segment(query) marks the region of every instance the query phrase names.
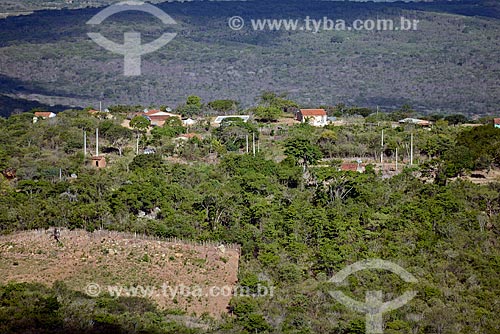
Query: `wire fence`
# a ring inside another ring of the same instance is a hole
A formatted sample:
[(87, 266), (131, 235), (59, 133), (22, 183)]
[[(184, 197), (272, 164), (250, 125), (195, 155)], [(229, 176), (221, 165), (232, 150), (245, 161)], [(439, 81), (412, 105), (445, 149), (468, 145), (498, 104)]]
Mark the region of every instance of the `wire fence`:
[[(97, 239), (98, 238), (123, 239), (139, 240), (163, 242), (182, 245), (208, 247), (219, 247), (223, 246), (226, 250), (234, 250), (240, 252), (241, 250), (241, 245), (234, 243), (225, 243), (221, 241), (209, 240), (203, 240), (199, 241), (193, 240), (186, 240), (174, 237), (162, 237), (149, 235), (140, 233), (124, 232), (105, 230), (96, 230), (92, 232), (79, 229), (72, 230), (62, 227), (58, 229), (61, 239), (63, 239), (69, 233), (76, 236), (86, 236)], [(44, 228), (17, 233), (27, 233), (37, 237), (54, 237), (54, 229), (42, 229)]]

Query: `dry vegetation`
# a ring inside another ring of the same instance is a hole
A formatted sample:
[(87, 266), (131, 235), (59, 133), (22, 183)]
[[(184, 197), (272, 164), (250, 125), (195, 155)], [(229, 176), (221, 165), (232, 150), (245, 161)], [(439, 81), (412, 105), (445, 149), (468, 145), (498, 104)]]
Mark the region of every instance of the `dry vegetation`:
[(226, 312), (231, 296), (209, 297), (204, 295), (200, 297), (178, 296), (174, 298), (162, 294), (161, 287), (164, 283), (173, 288), (180, 285), (202, 287), (205, 294), (211, 286), (229, 286), (234, 287), (237, 281), (239, 250), (237, 246), (218, 247), (214, 244), (190, 244), (182, 242), (166, 241), (117, 232), (99, 231), (92, 233), (79, 230), (74, 231), (62, 230), (59, 244), (52, 238), (51, 231), (37, 230), (38, 231), (22, 232), (0, 237), (0, 262), (1, 282), (38, 282), (50, 285), (57, 281), (63, 281), (71, 288), (84, 292), (88, 283), (98, 283), (102, 288), (102, 293), (108, 293), (103, 289), (109, 285), (132, 286), (137, 285), (158, 287), (158, 293), (153, 294), (153, 299), (161, 308), (178, 309), (199, 315), (206, 313), (216, 317)]

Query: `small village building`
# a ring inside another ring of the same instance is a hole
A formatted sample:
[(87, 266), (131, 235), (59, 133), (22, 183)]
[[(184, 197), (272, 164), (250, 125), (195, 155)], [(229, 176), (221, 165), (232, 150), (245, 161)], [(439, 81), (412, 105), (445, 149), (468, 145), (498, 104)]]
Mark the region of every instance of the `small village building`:
[(301, 109), (297, 112), (296, 117), (296, 119), (302, 123), (304, 123), (308, 121), (310, 125), (320, 127), (324, 126), (328, 124), (327, 114), (325, 110), (323, 109)]
[(215, 125), (220, 125), (225, 119), (232, 118), (238, 118), (242, 120), (246, 123), (250, 118), (250, 116), (248, 115), (227, 115), (225, 116), (217, 116), (214, 121), (213, 123), (217, 124)]
[(183, 126), (186, 126), (187, 127), (195, 125), (197, 122), (194, 120), (190, 118), (186, 118), (188, 119), (183, 119), (182, 122)]
[(174, 117), (179, 118), (182, 122), (182, 118), (181, 115), (176, 114), (164, 111), (156, 110), (145, 110), (145, 111), (142, 115), (148, 119), (150, 120), (152, 126), (157, 126), (161, 127), (165, 124), (166, 120), (172, 117)]
[(493, 120), (493, 124), (495, 128), (500, 128), (500, 118), (494, 118)]
[(56, 117), (56, 114), (52, 112), (35, 112), (34, 115), (33, 119), (33, 123), (36, 123), (39, 119), (43, 119), (52, 118)]
[(343, 171), (350, 171), (362, 173), (365, 171), (365, 166), (358, 162), (359, 163), (342, 163), (340, 167), (340, 170)]
[(101, 169), (106, 167), (106, 160), (104, 156), (93, 156), (92, 159), (92, 165), (97, 168)]
[(418, 125), (424, 127), (429, 127), (431, 124), (431, 122), (427, 120), (418, 119), (414, 118), (404, 118), (406, 119), (399, 120), (399, 124), (413, 124)]

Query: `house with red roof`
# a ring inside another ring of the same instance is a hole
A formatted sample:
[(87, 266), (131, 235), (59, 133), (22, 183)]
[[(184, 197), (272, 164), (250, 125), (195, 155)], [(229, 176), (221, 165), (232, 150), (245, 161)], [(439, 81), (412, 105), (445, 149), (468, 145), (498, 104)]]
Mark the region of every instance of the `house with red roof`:
[(35, 112), (34, 115), (33, 119), (33, 123), (35, 123), (40, 119), (44, 119), (56, 117), (56, 114), (52, 112), (44, 112), (38, 111), (40, 112)]
[(493, 120), (493, 124), (495, 128), (500, 128), (500, 118), (494, 118)]
[(304, 123), (307, 121), (310, 125), (314, 126), (318, 126), (318, 127), (327, 125), (327, 114), (325, 110), (323, 109), (301, 109), (297, 112), (296, 117), (296, 119), (301, 122)]
[(365, 166), (358, 162), (359, 163), (342, 163), (339, 169), (339, 170), (344, 171), (350, 171), (362, 173), (365, 169)]
[(165, 122), (168, 118), (175, 117), (179, 118), (181, 121), (182, 119), (181, 115), (171, 113), (163, 111), (157, 110), (146, 110), (142, 115), (150, 120), (152, 126), (163, 126)]
[(52, 118), (56, 116), (56, 114), (52, 112), (36, 112), (34, 113), (35, 117), (38, 117), (43, 119), (48, 118)]

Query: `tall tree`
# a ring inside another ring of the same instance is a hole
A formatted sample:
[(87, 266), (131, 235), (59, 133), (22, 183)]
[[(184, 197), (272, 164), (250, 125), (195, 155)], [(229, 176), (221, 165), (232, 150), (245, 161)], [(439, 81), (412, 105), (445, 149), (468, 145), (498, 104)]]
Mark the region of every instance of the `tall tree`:
[(253, 112), (256, 118), (257, 119), (264, 122), (274, 122), (278, 120), (282, 113), (282, 110), (276, 107), (269, 107), (259, 106), (255, 108), (254, 107)]
[(309, 165), (316, 163), (322, 156), (321, 152), (318, 147), (312, 144), (309, 139), (297, 137), (288, 139), (285, 143), (285, 153), (286, 155), (294, 157), (299, 163), (303, 165), (304, 169)]
[(260, 99), (260, 104), (267, 107), (272, 107), (280, 109), (283, 111), (287, 111), (291, 108), (298, 108), (298, 104), (293, 101), (286, 99), (287, 95), (284, 93), (279, 95), (270, 91), (266, 91), (261, 94)]
[(109, 127), (106, 131), (103, 131), (103, 135), (110, 141), (111, 145), (119, 150), (119, 154), (121, 157), (124, 148), (129, 142), (132, 138), (133, 132), (127, 128), (117, 125), (113, 124), (113, 125)]
[(201, 98), (198, 96), (192, 95), (187, 97), (186, 105), (191, 106), (198, 107), (196, 108), (201, 108), (202, 106)]
[(130, 122), (130, 126), (137, 131), (141, 132), (145, 132), (150, 125), (150, 121), (145, 117), (143, 116), (135, 116)]
[(139, 154), (139, 150), (140, 134), (145, 132), (148, 128), (150, 125), (150, 120), (149, 120), (143, 116), (136, 116), (130, 121), (130, 126), (136, 130), (137, 139), (136, 150), (136, 154)]

